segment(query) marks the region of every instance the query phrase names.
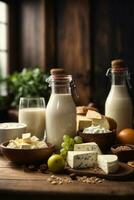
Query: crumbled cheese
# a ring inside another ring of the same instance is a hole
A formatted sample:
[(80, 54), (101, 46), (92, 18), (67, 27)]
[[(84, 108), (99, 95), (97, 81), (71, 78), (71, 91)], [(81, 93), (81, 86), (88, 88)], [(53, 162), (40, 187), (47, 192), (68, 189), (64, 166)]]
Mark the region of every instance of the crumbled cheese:
[(90, 133), (88, 134), (102, 133), (106, 133), (111, 132), (109, 129), (103, 128), (99, 125), (97, 126), (91, 125), (91, 126), (84, 129), (83, 132), (84, 133), (88, 133), (86, 134)]
[(42, 140), (41, 142), (38, 137), (34, 136), (31, 137), (31, 133), (24, 133), (26, 134), (22, 134), (22, 138), (17, 138), (14, 140), (10, 140), (8, 145), (7, 146), (8, 148), (23, 149), (33, 149), (38, 148), (38, 149), (42, 148), (46, 148), (48, 147), (45, 141)]

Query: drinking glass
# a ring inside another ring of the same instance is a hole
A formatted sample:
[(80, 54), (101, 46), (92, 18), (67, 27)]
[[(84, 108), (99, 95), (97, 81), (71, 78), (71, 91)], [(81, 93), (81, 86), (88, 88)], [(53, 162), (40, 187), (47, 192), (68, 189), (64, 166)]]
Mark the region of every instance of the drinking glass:
[(19, 122), (21, 123), (25, 123), (27, 126), (27, 132), (29, 132), (33, 135), (37, 136), (38, 138), (43, 139), (45, 130), (45, 99), (41, 97), (36, 98), (32, 98), (22, 97), (21, 99), (20, 97), (19, 110)]

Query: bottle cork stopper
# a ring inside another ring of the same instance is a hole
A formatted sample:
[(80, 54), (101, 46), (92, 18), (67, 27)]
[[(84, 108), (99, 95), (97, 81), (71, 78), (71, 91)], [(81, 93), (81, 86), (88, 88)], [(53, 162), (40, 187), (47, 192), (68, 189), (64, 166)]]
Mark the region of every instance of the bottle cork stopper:
[(120, 59), (114, 59), (116, 60), (112, 60), (111, 63), (112, 68), (115, 68), (113, 69), (118, 68), (123, 68), (124, 66), (124, 60)]
[(51, 75), (64, 75), (65, 74), (65, 70), (61, 68), (54, 68), (50, 70)]

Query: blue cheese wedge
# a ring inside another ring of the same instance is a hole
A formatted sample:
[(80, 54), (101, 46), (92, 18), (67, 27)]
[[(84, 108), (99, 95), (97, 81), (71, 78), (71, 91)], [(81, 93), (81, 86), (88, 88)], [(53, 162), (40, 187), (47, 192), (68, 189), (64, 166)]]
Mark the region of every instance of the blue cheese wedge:
[(80, 169), (85, 168), (92, 167), (96, 166), (97, 162), (97, 152), (93, 151), (68, 151), (67, 158), (67, 162), (70, 167), (76, 169)]
[(98, 145), (94, 142), (89, 142), (89, 143), (75, 144), (74, 147), (74, 151), (94, 151), (98, 153), (98, 154), (102, 154), (102, 153)]
[(97, 159), (98, 165), (98, 167), (102, 169), (106, 174), (113, 173), (114, 173), (118, 170), (119, 166), (119, 164), (118, 157), (115, 155), (98, 155), (98, 161)]

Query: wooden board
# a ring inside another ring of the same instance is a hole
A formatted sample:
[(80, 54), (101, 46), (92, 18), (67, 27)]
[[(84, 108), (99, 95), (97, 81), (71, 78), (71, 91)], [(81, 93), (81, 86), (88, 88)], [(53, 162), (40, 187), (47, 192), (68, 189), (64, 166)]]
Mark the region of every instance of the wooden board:
[(98, 168), (94, 169), (89, 168), (87, 169), (82, 169), (76, 170), (78, 169), (67, 168), (67, 171), (70, 173), (75, 173), (76, 175), (85, 176), (83, 175), (92, 176), (96, 176), (102, 178), (104, 178), (110, 180), (126, 180), (131, 178), (134, 177), (134, 169), (126, 164), (124, 163), (119, 163), (120, 166), (118, 171), (116, 172), (118, 173), (115, 173), (111, 174), (113, 173), (108, 174), (104, 173), (101, 169)]

